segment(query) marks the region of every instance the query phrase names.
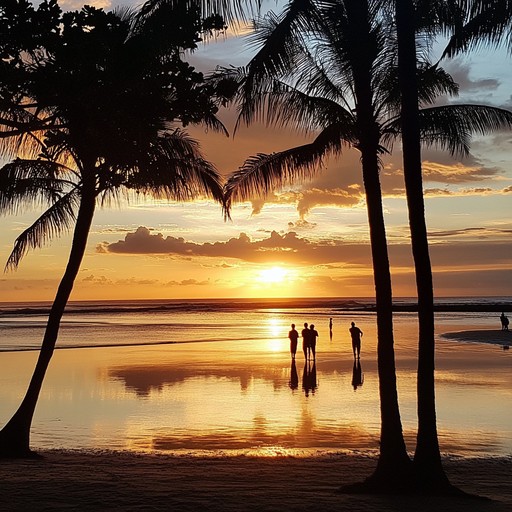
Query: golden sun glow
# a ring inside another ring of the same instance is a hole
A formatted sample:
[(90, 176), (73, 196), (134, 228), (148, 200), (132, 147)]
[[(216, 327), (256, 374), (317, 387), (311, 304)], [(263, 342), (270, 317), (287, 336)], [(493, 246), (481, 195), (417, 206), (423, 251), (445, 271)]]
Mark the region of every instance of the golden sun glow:
[(260, 271), (258, 275), (258, 281), (265, 283), (281, 283), (289, 277), (289, 271), (283, 268), (278, 266), (273, 266), (275, 267), (268, 268)]

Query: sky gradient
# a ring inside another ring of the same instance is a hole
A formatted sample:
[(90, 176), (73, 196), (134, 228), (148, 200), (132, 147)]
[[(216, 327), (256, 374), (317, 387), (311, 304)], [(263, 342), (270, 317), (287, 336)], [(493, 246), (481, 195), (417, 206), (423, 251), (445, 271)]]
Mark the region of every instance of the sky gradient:
[[(372, 297), (374, 293), (367, 219), (358, 152), (348, 150), (340, 159), (329, 161), (325, 169), (313, 180), (234, 207), (231, 221), (224, 221), (220, 207), (208, 201), (182, 204), (153, 201), (125, 204), (97, 210), (82, 267), (71, 298), (75, 300), (153, 298), (278, 297)], [(512, 288), (512, 168), (512, 132), (474, 138), (469, 158), (457, 159), (441, 151), (423, 150), (423, 159), (426, 211), (436, 296), (510, 296)], [(395, 296), (415, 296), (400, 147), (396, 144), (392, 155), (385, 158), (381, 177), (394, 292)], [(450, 102), (487, 104), (511, 109), (512, 58), (505, 51), (483, 50), (444, 64), (460, 87), (460, 95)], [(242, 127), (230, 138), (194, 127), (187, 130), (200, 141), (204, 153), (225, 176), (237, 169), (246, 158), (258, 152), (274, 152), (311, 139), (312, 135), (296, 134), (263, 126)], [(26, 256), (17, 271), (0, 275), (0, 301), (52, 300), (67, 260), (71, 237), (65, 236)], [(202, 47), (190, 60), (205, 72), (221, 66), (245, 64), (250, 56), (242, 39), (229, 37)], [(0, 226), (0, 261), (4, 265), (17, 235), (36, 217), (37, 211), (21, 215), (3, 217)], [(232, 135), (236, 119), (233, 111), (223, 111), (220, 117)], [(79, 8), (84, 2), (59, 2), (64, 9)], [(113, 5), (104, 1), (87, 3), (108, 9)]]

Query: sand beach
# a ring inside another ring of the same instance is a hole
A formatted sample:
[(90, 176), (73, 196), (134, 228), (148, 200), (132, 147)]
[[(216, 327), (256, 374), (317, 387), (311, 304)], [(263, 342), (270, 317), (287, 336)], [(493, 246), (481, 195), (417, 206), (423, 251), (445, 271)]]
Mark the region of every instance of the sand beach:
[(259, 511), (386, 512), (509, 512), (512, 508), (512, 458), (449, 458), (445, 460), (445, 467), (451, 482), (467, 492), (476, 494), (487, 499), (443, 497), (345, 495), (338, 492), (340, 485), (360, 481), (370, 474), (375, 464), (375, 457), (355, 454), (307, 458), (281, 457), (208, 457), (155, 455), (118, 452), (44, 451), (42, 460), (6, 460), (0, 464), (1, 493), (0, 506), (1, 511), (46, 511), (67, 510), (163, 511), (178, 510), (183, 512), (212, 511), (238, 512), (243, 511)]

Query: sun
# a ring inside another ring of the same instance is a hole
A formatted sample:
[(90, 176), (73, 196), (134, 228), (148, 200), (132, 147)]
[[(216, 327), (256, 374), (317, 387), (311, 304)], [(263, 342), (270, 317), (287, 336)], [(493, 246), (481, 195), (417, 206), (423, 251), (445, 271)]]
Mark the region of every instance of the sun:
[(273, 267), (265, 269), (260, 271), (258, 275), (258, 281), (269, 284), (276, 283), (281, 283), (289, 276), (289, 271), (281, 267), (277, 266), (273, 266)]

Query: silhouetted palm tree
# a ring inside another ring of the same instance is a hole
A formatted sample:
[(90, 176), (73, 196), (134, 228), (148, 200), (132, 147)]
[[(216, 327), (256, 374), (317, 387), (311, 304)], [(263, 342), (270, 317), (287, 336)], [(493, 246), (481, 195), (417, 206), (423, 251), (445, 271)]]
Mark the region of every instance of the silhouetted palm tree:
[[(422, 180), (420, 120), (416, 62), (416, 37), (418, 33), (453, 32), (453, 36), (443, 55), (452, 55), (458, 50), (465, 49), (477, 41), (499, 39), (505, 26), (510, 27), (510, 2), (497, 2), (491, 1), (467, 2), (441, 0), (437, 2), (404, 0), (395, 0), (397, 35), (399, 79), (401, 94), (402, 143), (405, 184), (408, 206), (412, 248), (414, 260), (418, 300), (419, 340), (417, 391), (418, 403), (418, 431), (414, 462), (418, 484), (425, 489), (436, 492), (457, 492), (449, 483), (442, 466), (436, 422), (434, 369), (435, 365), (434, 305), (433, 281), (429, 253)], [(467, 119), (467, 125), (459, 128), (464, 131), (485, 133), (500, 126), (484, 123), (477, 117)], [(467, 153), (467, 148), (461, 148), (461, 153)], [(491, 8), (494, 12), (492, 16), (488, 13)], [(508, 18), (505, 14), (507, 8), (508, 3)], [(410, 20), (418, 20), (414, 25)]]
[[(344, 147), (353, 147), (360, 151), (370, 230), (377, 308), (379, 382), (381, 403), (381, 441), (378, 468), (366, 486), (384, 490), (409, 485), (412, 475), (403, 437), (397, 398), (393, 335), (391, 283), (379, 177), (380, 155), (390, 150), (392, 142), (400, 135), (401, 123), (400, 113), (401, 97), (398, 85), (396, 34), (394, 22), (384, 8), (388, 2), (356, 0), (314, 2), (291, 1), (281, 16), (271, 14), (258, 22), (255, 41), (261, 47), (246, 69), (228, 72), (240, 81), (240, 118), (249, 124), (258, 116), (266, 117), (267, 122), (318, 133), (312, 143), (271, 154), (259, 154), (246, 160), (243, 166), (230, 177), (226, 186), (227, 198), (232, 201), (245, 200), (256, 194), (265, 194), (288, 183), (307, 178), (318, 172), (325, 156), (341, 156)], [(468, 137), (472, 131), (512, 125), (512, 116), (504, 110), (472, 105), (423, 108), (420, 114), (419, 130), (424, 143), (447, 149), (454, 153), (467, 151)], [(419, 62), (418, 91), (420, 102), (428, 106), (441, 93), (455, 94), (458, 88), (443, 70)]]
[[(224, 129), (215, 117), (214, 89), (203, 84), (203, 77), (181, 59), (182, 50), (193, 48), (198, 40), (201, 24), (197, 13), (164, 8), (155, 19), (138, 20), (132, 13), (108, 13), (87, 6), (81, 11), (58, 16), (59, 31), (49, 24), (43, 53), (34, 53), (27, 67), (12, 75), (19, 80), (2, 88), (0, 108), (3, 130), (0, 148), (9, 155), (16, 150), (23, 155), (0, 170), (0, 213), (14, 213), (26, 206), (43, 205), (45, 212), (17, 238), (6, 267), (16, 268), (27, 250), (42, 246), (48, 239), (73, 228), (73, 237), (69, 259), (51, 308), (37, 364), (24, 399), (15, 414), (0, 432), (0, 456), (30, 456), (30, 427), (43, 380), (55, 346), (61, 320), (83, 257), (91, 224), (96, 207), (121, 198), (140, 194), (177, 201), (209, 196), (224, 205), (221, 178), (214, 167), (202, 157), (196, 142), (175, 126), (175, 122), (204, 122), (216, 129)], [(18, 94), (10, 94), (16, 82)]]

